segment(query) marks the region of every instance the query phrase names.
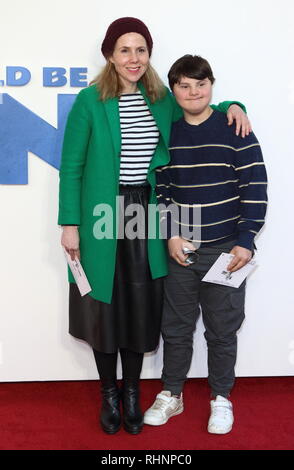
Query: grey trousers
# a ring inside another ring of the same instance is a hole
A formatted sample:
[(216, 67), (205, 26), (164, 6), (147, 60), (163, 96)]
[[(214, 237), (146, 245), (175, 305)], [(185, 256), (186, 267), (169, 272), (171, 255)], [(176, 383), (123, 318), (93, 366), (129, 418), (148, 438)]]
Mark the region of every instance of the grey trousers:
[(169, 262), (169, 274), (165, 280), (164, 291), (164, 303), (162, 325), (162, 333), (164, 341), (164, 365), (162, 375), (164, 390), (169, 390), (173, 394), (181, 394), (190, 367), (193, 351), (193, 336), (201, 308), (208, 351), (208, 379), (213, 396), (220, 395), (227, 397), (232, 389), (235, 378), (234, 370), (237, 351), (237, 332), (244, 319), (245, 282), (238, 288), (234, 288), (200, 281), (222, 252), (230, 252), (236, 242), (228, 242), (224, 244), (212, 247), (198, 248), (199, 259), (195, 264), (187, 267), (181, 266), (171, 258)]

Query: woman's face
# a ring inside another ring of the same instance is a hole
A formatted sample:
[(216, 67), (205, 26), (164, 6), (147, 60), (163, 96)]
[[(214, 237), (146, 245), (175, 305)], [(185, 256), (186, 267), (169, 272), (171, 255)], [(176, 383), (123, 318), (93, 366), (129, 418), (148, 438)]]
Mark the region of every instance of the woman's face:
[(147, 69), (149, 62), (149, 54), (145, 38), (141, 35), (137, 33), (127, 33), (121, 36), (120, 36), (115, 45), (113, 53), (109, 60), (114, 64), (115, 69), (118, 74), (123, 85), (123, 92), (132, 92), (136, 89), (136, 85)]

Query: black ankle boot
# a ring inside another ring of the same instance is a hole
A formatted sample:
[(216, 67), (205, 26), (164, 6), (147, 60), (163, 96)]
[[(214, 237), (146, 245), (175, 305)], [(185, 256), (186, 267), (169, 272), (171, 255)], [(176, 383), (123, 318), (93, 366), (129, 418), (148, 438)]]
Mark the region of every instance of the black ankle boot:
[(131, 379), (124, 379), (123, 387), (122, 392), (123, 414), (123, 423), (124, 429), (128, 432), (132, 434), (138, 434), (142, 430), (143, 424), (143, 416), (142, 412), (140, 408), (139, 399), (139, 381)]
[(120, 402), (120, 391), (117, 385), (116, 380), (101, 380), (101, 384), (102, 398), (103, 398), (101, 412), (100, 417), (100, 421), (102, 428), (106, 433), (110, 434), (114, 434), (120, 429), (121, 425)]

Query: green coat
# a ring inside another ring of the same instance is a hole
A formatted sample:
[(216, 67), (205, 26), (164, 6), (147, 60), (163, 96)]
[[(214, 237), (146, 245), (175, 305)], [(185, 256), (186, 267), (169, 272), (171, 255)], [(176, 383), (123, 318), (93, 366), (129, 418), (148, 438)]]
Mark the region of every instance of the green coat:
[[(116, 257), (117, 237), (99, 239), (95, 238), (93, 231), (94, 225), (100, 217), (92, 213), (97, 204), (107, 204), (113, 209), (113, 233), (116, 233), (115, 217), (116, 213), (116, 197), (119, 193), (120, 153), (121, 139), (118, 101), (118, 97), (100, 102), (98, 90), (94, 85), (82, 90), (78, 95), (68, 116), (64, 139), (61, 165), (60, 169), (59, 212), (58, 221), (59, 225), (79, 225), (81, 262), (92, 288), (90, 295), (94, 298), (107, 303), (111, 303)], [(150, 203), (156, 204), (155, 185), (155, 168), (169, 164), (169, 157), (168, 146), (171, 126), (172, 122), (181, 117), (181, 111), (169, 91), (163, 99), (152, 104), (146, 95), (144, 87), (139, 82), (139, 87), (160, 131), (160, 139), (150, 165), (147, 177), (151, 187), (150, 196)], [(158, 234), (155, 238), (148, 239), (148, 256), (152, 279), (167, 275), (167, 258), (165, 244)], [(224, 102), (217, 109), (226, 112), (231, 102)], [(75, 282), (72, 276), (69, 270), (69, 282)]]

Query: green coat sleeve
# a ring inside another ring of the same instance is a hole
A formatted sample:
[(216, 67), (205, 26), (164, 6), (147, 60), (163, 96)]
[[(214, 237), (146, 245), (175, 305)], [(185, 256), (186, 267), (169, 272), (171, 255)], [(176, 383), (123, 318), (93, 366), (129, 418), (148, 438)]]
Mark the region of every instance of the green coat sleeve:
[(217, 105), (212, 104), (210, 105), (212, 109), (215, 109), (221, 112), (226, 113), (228, 113), (227, 112), (229, 108), (232, 104), (236, 104), (242, 108), (242, 109), (245, 113), (247, 112), (246, 109), (245, 104), (244, 106), (241, 102), (235, 101), (225, 101), (223, 102), (222, 102)]
[(68, 116), (64, 137), (61, 164), (59, 176), (60, 177), (59, 190), (59, 207), (58, 224), (63, 225), (80, 225), (80, 213), (81, 185), (83, 173), (87, 151), (87, 147), (90, 135), (91, 127), (90, 125), (89, 114), (84, 103), (84, 98), (81, 91), (77, 97)]

